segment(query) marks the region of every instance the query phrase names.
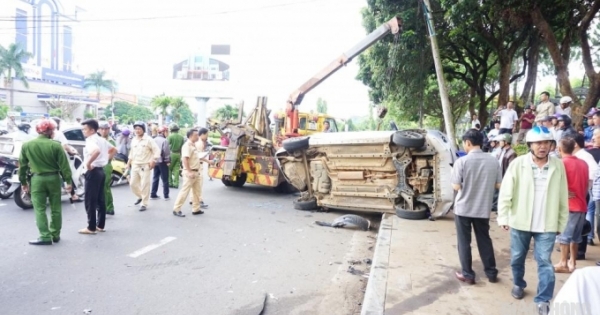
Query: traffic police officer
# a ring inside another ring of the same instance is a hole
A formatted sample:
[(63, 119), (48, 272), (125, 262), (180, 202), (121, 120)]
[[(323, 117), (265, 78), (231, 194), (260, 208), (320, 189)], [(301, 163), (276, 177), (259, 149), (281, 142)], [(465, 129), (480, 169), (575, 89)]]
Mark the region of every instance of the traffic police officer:
[[(112, 156), (109, 155), (108, 164), (103, 168), (105, 176), (105, 180), (104, 187), (105, 193), (106, 215), (115, 215), (114, 208), (113, 198), (111, 190), (111, 185), (113, 168), (111, 162), (112, 164)], [(111, 127), (109, 123), (105, 121), (99, 123), (99, 131), (100, 135), (114, 147), (116, 147), (116, 142), (110, 137), (110, 133)]]
[(156, 162), (160, 156), (160, 150), (152, 137), (146, 134), (146, 127), (143, 122), (138, 121), (134, 123), (135, 136), (132, 140), (128, 163), (126, 169), (131, 169), (130, 182), (131, 189), (138, 199), (136, 200), (135, 205), (141, 204), (139, 211), (146, 211), (150, 194), (150, 182), (152, 178), (152, 172)]
[(169, 166), (169, 187), (174, 188), (178, 188), (179, 184), (181, 165), (181, 150), (185, 140), (183, 136), (179, 134), (179, 126), (174, 123), (170, 127), (171, 133), (168, 137), (167, 140), (170, 147), (171, 155), (171, 162)]
[[(51, 245), (60, 241), (60, 233), (62, 225), (61, 188), (57, 183), (65, 182), (67, 191), (71, 191), (71, 171), (66, 156), (60, 143), (52, 140), (55, 126), (50, 120), (41, 120), (35, 128), (39, 136), (32, 140), (25, 142), (22, 147), (19, 160), (19, 180), (25, 193), (31, 192), (31, 198), (33, 205), (40, 237), (29, 242), (32, 245)], [(50, 226), (46, 213), (46, 203), (49, 198), (51, 213)], [(29, 188), (28, 177), (31, 172), (31, 186)]]

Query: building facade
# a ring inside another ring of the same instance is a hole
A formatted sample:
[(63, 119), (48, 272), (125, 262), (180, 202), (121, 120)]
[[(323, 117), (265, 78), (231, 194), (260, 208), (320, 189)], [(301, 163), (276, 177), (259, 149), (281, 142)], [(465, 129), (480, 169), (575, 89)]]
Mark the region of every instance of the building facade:
[(12, 90), (5, 84), (0, 84), (0, 99), (13, 106), (22, 108), (22, 115), (46, 113), (53, 108), (59, 107), (65, 102), (70, 103), (70, 108), (77, 104), (69, 115), (73, 118), (82, 117), (86, 105), (96, 106), (98, 102), (88, 97), (88, 93), (83, 89), (84, 81), (84, 76), (78, 72), (78, 67), (76, 57), (76, 30), (80, 15), (85, 12), (81, 7), (77, 6), (77, 0), (1, 0), (0, 5), (1, 18), (0, 23), (0, 44), (6, 48), (13, 43), (17, 44), (32, 55), (21, 62), (29, 85), (29, 89), (19, 80), (13, 80)]

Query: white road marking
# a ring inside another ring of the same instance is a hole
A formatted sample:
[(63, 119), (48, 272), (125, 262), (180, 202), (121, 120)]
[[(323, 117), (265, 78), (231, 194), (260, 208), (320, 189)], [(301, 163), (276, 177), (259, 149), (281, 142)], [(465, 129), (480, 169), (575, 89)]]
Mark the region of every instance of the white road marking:
[(160, 247), (166, 244), (175, 240), (176, 240), (176, 237), (172, 237), (167, 237), (163, 239), (157, 243), (149, 245), (131, 253), (131, 254), (127, 255), (132, 258), (136, 258), (151, 251)]

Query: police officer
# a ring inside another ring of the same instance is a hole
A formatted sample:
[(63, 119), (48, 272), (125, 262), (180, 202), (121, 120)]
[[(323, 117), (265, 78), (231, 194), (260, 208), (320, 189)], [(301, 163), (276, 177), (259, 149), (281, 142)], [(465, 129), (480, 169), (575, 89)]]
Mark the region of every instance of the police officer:
[[(104, 187), (105, 194), (106, 214), (109, 215), (115, 215), (114, 206), (112, 194), (110, 185), (112, 180), (112, 170), (113, 172), (112, 161), (113, 155), (109, 155), (108, 163), (103, 168), (105, 176), (105, 180)], [(111, 128), (109, 123), (105, 121), (99, 123), (99, 132), (102, 138), (109, 142), (113, 147), (116, 147), (116, 143), (110, 136), (110, 132)]]
[(174, 123), (170, 127), (171, 133), (168, 137), (167, 140), (170, 147), (171, 155), (171, 162), (169, 166), (169, 187), (174, 188), (178, 188), (179, 184), (181, 165), (181, 150), (185, 140), (183, 136), (179, 134), (180, 127)]
[[(51, 245), (60, 241), (60, 233), (62, 225), (61, 188), (57, 183), (65, 182), (67, 191), (71, 190), (71, 171), (66, 156), (60, 143), (52, 140), (55, 126), (50, 120), (41, 120), (36, 127), (38, 137), (23, 144), (20, 155), (19, 164), (19, 178), (24, 192), (31, 192), (31, 197), (36, 217), (36, 221), (40, 235), (38, 239), (30, 241), (30, 245)], [(46, 203), (49, 198), (51, 217), (49, 226), (46, 214)], [(31, 186), (29, 188), (28, 177), (31, 172)]]
[(133, 137), (126, 170), (131, 169), (130, 182), (130, 186), (132, 191), (138, 199), (136, 200), (135, 205), (141, 204), (139, 211), (145, 211), (148, 205), (148, 201), (150, 194), (150, 187), (152, 176), (152, 172), (156, 162), (160, 156), (160, 150), (150, 135), (146, 134), (146, 128), (143, 122), (139, 121), (134, 123), (135, 137)]

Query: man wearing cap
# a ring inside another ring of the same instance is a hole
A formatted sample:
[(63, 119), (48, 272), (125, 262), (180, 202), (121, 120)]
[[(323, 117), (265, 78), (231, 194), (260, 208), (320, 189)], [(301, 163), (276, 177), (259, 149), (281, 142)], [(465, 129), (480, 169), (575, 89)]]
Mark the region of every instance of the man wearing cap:
[(532, 112), (532, 106), (526, 106), (524, 112), (521, 117), (520, 122), (521, 120), (521, 124), (517, 139), (518, 143), (522, 143), (525, 135), (533, 126), (534, 121), (536, 117)]
[(588, 127), (584, 130), (584, 138), (586, 146), (587, 147), (593, 146), (592, 142), (593, 134), (595, 129), (597, 128), (595, 122), (595, 114), (599, 111), (595, 108), (590, 108), (590, 109), (586, 115)]
[(571, 108), (570, 106), (572, 102), (572, 98), (568, 96), (565, 96), (560, 99), (560, 105), (556, 106), (555, 107), (555, 113), (563, 115), (563, 114), (568, 116), (571, 117)]
[(555, 113), (555, 108), (554, 104), (549, 101), (549, 96), (551, 95), (547, 92), (545, 91), (540, 94), (541, 99), (541, 103), (537, 105), (536, 110), (536, 114), (543, 117), (548, 116), (554, 115)]
[[(105, 197), (104, 199), (106, 207), (106, 215), (115, 215), (113, 198), (111, 189), (111, 185), (113, 168), (111, 163), (113, 158), (116, 153), (116, 149), (114, 150), (109, 150), (108, 162), (103, 168), (105, 176), (104, 189)], [(108, 142), (112, 147), (116, 147), (116, 142), (110, 137), (110, 133), (111, 127), (109, 123), (105, 121), (99, 122), (99, 132), (100, 136)]]

